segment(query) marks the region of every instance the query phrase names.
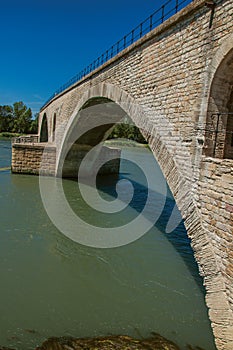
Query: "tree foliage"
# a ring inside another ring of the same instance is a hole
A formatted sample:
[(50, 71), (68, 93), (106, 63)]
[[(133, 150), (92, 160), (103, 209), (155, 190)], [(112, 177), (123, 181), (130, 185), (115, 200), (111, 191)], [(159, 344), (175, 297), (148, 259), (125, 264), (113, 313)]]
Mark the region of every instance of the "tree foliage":
[(0, 131), (10, 132), (12, 130), (13, 124), (13, 117), (12, 119), (13, 112), (13, 108), (10, 106), (0, 106)]
[(24, 134), (31, 133), (37, 133), (38, 120), (38, 116), (37, 114), (33, 120), (33, 118), (31, 109), (26, 106), (22, 101), (18, 102), (15, 102), (12, 107), (8, 105), (0, 106), (0, 132), (8, 132)]
[(145, 144), (147, 143), (143, 136), (142, 135), (139, 129), (134, 125), (132, 123), (124, 122), (125, 123), (120, 123), (115, 125), (108, 138), (108, 139), (123, 138), (136, 141), (136, 142)]

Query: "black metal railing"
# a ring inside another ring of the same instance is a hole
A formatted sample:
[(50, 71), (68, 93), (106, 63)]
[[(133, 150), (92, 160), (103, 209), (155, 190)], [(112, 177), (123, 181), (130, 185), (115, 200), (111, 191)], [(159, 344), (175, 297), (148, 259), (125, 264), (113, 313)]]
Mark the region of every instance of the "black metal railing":
[(12, 144), (22, 144), (29, 143), (31, 144), (40, 142), (39, 141), (39, 135), (31, 134), (33, 135), (25, 135), (13, 138), (12, 140)]
[(151, 31), (166, 20), (175, 14), (194, 0), (169, 0), (160, 7), (160, 8), (142, 22), (130, 32), (118, 41), (107, 50), (90, 64), (72, 78), (58, 89), (54, 93), (45, 103), (41, 109), (51, 101), (54, 97), (62, 92), (83, 78), (115, 56), (138, 40)]

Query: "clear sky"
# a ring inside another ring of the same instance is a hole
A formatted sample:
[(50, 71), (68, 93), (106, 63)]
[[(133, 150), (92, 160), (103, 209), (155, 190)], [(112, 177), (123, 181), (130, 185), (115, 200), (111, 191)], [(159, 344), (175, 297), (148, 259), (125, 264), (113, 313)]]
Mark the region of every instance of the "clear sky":
[(153, 12), (163, 4), (158, 0), (31, 0), (0, 0), (0, 105), (11, 104), (17, 101), (22, 101), (36, 113), (52, 93), (91, 62)]

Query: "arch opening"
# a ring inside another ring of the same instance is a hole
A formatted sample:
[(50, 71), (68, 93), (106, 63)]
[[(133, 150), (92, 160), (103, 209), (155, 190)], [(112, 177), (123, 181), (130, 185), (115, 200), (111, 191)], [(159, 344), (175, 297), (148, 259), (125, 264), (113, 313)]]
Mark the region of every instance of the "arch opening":
[[(63, 147), (59, 161), (60, 173), (63, 178), (78, 178), (79, 167), (86, 154), (99, 144), (106, 144), (110, 140), (114, 140), (114, 134), (115, 130), (119, 131), (116, 127), (120, 127), (124, 124), (133, 128), (129, 129), (137, 132), (137, 140), (140, 139), (141, 143), (147, 144), (147, 147), (151, 149), (150, 144), (153, 144), (153, 136), (148, 128), (143, 128), (142, 123), (134, 122), (131, 117), (119, 104), (108, 98), (95, 97), (87, 100), (78, 111), (74, 117), (73, 122), (67, 131), (66, 138), (63, 143)], [(91, 168), (92, 164), (88, 163), (88, 168), (85, 174), (87, 177), (92, 175)], [(179, 216), (178, 225), (182, 222), (183, 223), (179, 210), (176, 206), (176, 215)], [(118, 173), (119, 167), (115, 167), (116, 171), (114, 172), (114, 167), (111, 163), (109, 168), (113, 169), (112, 173)], [(167, 185), (168, 192), (172, 195), (172, 191), (168, 183)], [(97, 174), (101, 175), (106, 173), (104, 171)], [(119, 152), (116, 156), (120, 156)], [(169, 216), (167, 212), (165, 216)]]
[(54, 142), (55, 141), (56, 133), (56, 113), (54, 113), (53, 121), (52, 132), (52, 141)]
[(42, 120), (40, 134), (40, 142), (48, 142), (48, 125), (46, 113), (44, 113)]
[(233, 159), (233, 49), (231, 49), (226, 56), (222, 59), (215, 73), (212, 83), (210, 91), (209, 103), (208, 104), (207, 119), (205, 135), (205, 155), (222, 159), (224, 158)]
[[(73, 124), (69, 128), (67, 136), (63, 144), (62, 153), (59, 159), (59, 175), (66, 178), (77, 178), (80, 165), (86, 154), (99, 145), (100, 145), (99, 151), (98, 148), (91, 165), (89, 160), (85, 176), (91, 176), (97, 165), (98, 161), (102, 161), (105, 156), (106, 158), (108, 151), (108, 147), (103, 144), (108, 137), (115, 124), (121, 120), (124, 117), (125, 113), (119, 106), (108, 99), (99, 97), (88, 100), (78, 111)], [(119, 154), (118, 150), (115, 150), (116, 159), (108, 165), (108, 171), (116, 174), (119, 170), (119, 166), (120, 162), (118, 158)], [(101, 169), (103, 173), (107, 170)], [(110, 152), (114, 154), (114, 149)]]

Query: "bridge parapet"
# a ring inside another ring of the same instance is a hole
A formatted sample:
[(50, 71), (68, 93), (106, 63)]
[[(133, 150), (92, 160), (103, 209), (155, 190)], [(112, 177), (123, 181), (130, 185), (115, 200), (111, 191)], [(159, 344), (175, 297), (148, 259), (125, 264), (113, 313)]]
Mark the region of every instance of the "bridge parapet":
[(53, 93), (50, 97), (45, 103), (42, 107), (41, 110), (52, 100), (56, 97), (61, 93), (69, 88), (90, 74), (124, 50), (143, 37), (175, 14), (176, 14), (182, 9), (189, 4), (195, 0), (167, 0), (163, 5), (142, 22), (134, 28), (134, 29), (119, 40), (90, 64), (72, 78), (66, 83)]
[(31, 134), (33, 135), (25, 135), (13, 138), (12, 140), (12, 144), (34, 144), (39, 142), (39, 135)]

